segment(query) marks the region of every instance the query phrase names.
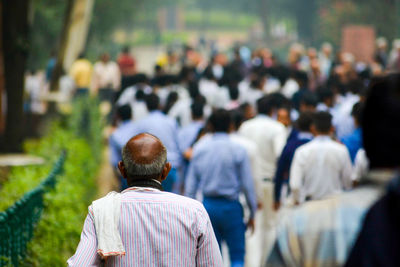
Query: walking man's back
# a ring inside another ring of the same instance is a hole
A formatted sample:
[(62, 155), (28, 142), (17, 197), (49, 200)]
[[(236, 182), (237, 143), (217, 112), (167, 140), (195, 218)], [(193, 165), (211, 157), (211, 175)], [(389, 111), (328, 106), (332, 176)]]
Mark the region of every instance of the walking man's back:
[(326, 112), (319, 112), (314, 115), (314, 120), (312, 127), (315, 136), (314, 140), (298, 148), (295, 153), (290, 172), (290, 184), (293, 195), (296, 202), (302, 202), (308, 199), (321, 199), (334, 194), (340, 193), (344, 189), (349, 189), (352, 185), (351, 176), (352, 168), (350, 156), (345, 146), (332, 140), (330, 135), (333, 131), (331, 122), (332, 116)]
[(162, 192), (161, 181), (166, 178), (171, 167), (170, 163), (166, 163), (166, 149), (157, 138), (148, 134), (140, 134), (129, 141), (123, 150), (123, 161), (119, 163), (119, 169), (130, 187), (120, 194), (114, 193), (94, 202), (89, 208), (89, 213), (86, 219), (80, 242), (75, 255), (68, 260), (69, 266), (100, 266), (103, 258), (106, 266), (222, 266), (222, 261), (218, 245), (208, 216), (202, 204), (197, 201), (181, 196), (166, 192)]

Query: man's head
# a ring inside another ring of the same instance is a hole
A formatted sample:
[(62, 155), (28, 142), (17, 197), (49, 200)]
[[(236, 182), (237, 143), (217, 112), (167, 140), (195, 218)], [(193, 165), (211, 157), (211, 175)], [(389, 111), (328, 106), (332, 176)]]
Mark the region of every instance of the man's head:
[(147, 180), (154, 179), (160, 181), (160, 182), (166, 179), (171, 168), (171, 164), (167, 162), (167, 150), (160, 140), (154, 136), (146, 133), (142, 133), (131, 138), (123, 148), (122, 153), (122, 161), (119, 162), (118, 167), (123, 177), (127, 179), (128, 185), (137, 180)]
[(363, 103), (359, 102), (355, 104), (354, 105), (352, 109), (351, 115), (354, 119), (355, 124), (358, 128), (360, 126), (362, 117), (363, 107)]
[(280, 108), (279, 108), (277, 112), (277, 121), (281, 122), (285, 127), (289, 127), (291, 124), (291, 119), (290, 114), (291, 110), (290, 107), (285, 106)]
[(230, 113), (226, 110), (222, 109), (217, 109), (219, 110), (214, 111), (210, 117), (209, 122), (212, 132), (223, 132), (228, 133), (230, 130), (232, 126), (232, 121)]
[(199, 120), (203, 119), (204, 111), (204, 105), (202, 101), (194, 101), (192, 105), (191, 104), (191, 109), (192, 119), (195, 120)]
[(234, 129), (237, 130), (239, 129), (241, 125), (245, 120), (244, 111), (242, 109), (238, 108), (237, 109), (231, 110), (231, 115), (233, 123)]
[(400, 165), (400, 159), (399, 155), (400, 147), (400, 74), (393, 74), (388, 76), (377, 79), (371, 82), (370, 91), (365, 104), (363, 115), (361, 121), (361, 126), (363, 130), (363, 141), (365, 150), (370, 161), (370, 168), (398, 168)]
[(103, 53), (100, 57), (101, 61), (105, 63), (107, 63), (110, 59), (110, 55), (107, 53)]
[(159, 97), (156, 94), (152, 93), (148, 95), (147, 94), (146, 101), (146, 105), (149, 112), (154, 111), (159, 109), (160, 101)]
[(119, 106), (117, 109), (117, 114), (118, 118), (122, 121), (127, 121), (131, 119), (132, 117), (131, 107), (128, 105), (122, 105), (124, 106)]
[(271, 97), (269, 96), (263, 96), (263, 97), (257, 100), (257, 110), (259, 114), (270, 115), (273, 113), (275, 107), (274, 106), (271, 100)]
[(334, 94), (332, 90), (326, 87), (321, 87), (317, 89), (317, 91), (318, 97), (320, 102), (324, 103), (325, 105), (329, 107), (333, 107), (334, 103)]
[(332, 116), (330, 113), (321, 111), (314, 114), (312, 123), (311, 128), (312, 133), (315, 135), (330, 135), (334, 130), (332, 124)]
[(301, 112), (308, 112), (306, 111), (314, 112), (318, 103), (318, 99), (316, 95), (314, 93), (306, 91), (302, 96), (301, 95), (299, 110)]
[(296, 126), (299, 131), (302, 132), (311, 132), (311, 126), (313, 122), (313, 117), (314, 113), (310, 112), (302, 112), (296, 122)]

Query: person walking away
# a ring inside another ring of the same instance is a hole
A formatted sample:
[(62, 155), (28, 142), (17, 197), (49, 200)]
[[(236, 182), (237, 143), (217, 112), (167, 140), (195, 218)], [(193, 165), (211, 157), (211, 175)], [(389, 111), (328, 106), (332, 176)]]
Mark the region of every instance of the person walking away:
[(108, 266), (154, 267), (158, 266), (175, 267), (218, 267), (222, 266), (222, 259), (209, 217), (202, 204), (195, 200), (163, 191), (161, 182), (166, 179), (171, 168), (171, 164), (167, 161), (167, 149), (159, 139), (149, 134), (139, 134), (129, 140), (122, 150), (122, 160), (117, 164), (122, 175), (127, 181), (129, 188), (120, 193), (112, 192), (100, 199), (93, 202), (89, 209), (82, 232), (81, 239), (75, 254), (68, 261), (68, 266)]
[(241, 146), (231, 141), (228, 134), (231, 127), (231, 118), (229, 112), (225, 110), (219, 109), (212, 114), (209, 120), (213, 133), (210, 137), (202, 140), (199, 144), (194, 147), (193, 156), (189, 169), (185, 187), (185, 195), (195, 199), (198, 190), (203, 196), (203, 203), (210, 217), (217, 240), (220, 245), (222, 241), (226, 242), (229, 249), (230, 261), (232, 267), (237, 267), (244, 266), (245, 246), (245, 234), (246, 226), (243, 221), (243, 209), (239, 201), (239, 193), (243, 192), (246, 198), (250, 211), (250, 218), (247, 225), (251, 230), (254, 230), (254, 217), (257, 207), (257, 202), (253, 182), (249, 160), (246, 150)]
[(134, 57), (130, 54), (130, 49), (128, 46), (124, 46), (126, 47), (123, 47), (121, 53), (118, 57), (117, 62), (118, 63), (121, 74), (121, 91), (125, 90), (129, 85), (130, 81), (132, 78), (136, 73), (136, 61)]
[(174, 186), (176, 181), (179, 181), (179, 173), (182, 163), (182, 157), (179, 149), (178, 140), (178, 129), (177, 122), (160, 111), (160, 99), (156, 94), (152, 93), (146, 96), (146, 104), (149, 114), (144, 118), (136, 122), (134, 131), (131, 134), (131, 136), (144, 132), (152, 134), (161, 140), (165, 145), (168, 151), (168, 159), (171, 163), (172, 167), (166, 180), (163, 181), (163, 186), (166, 191), (171, 192), (178, 189)]
[(78, 58), (72, 65), (69, 72), (76, 85), (75, 97), (88, 96), (89, 94), (89, 90), (91, 86), (93, 67), (89, 60), (86, 59), (84, 53), (81, 53)]
[[(295, 151), (301, 146), (307, 143), (312, 140), (313, 136), (311, 133), (311, 126), (313, 117), (313, 113), (309, 112), (301, 113), (296, 123), (296, 127), (298, 132), (294, 138), (288, 140), (279, 158), (274, 180), (274, 209), (277, 210), (281, 207), (282, 200), (285, 201), (290, 191), (289, 185), (290, 177), (289, 175), (291, 166)], [(286, 192), (286, 195), (285, 192), (282, 198), (282, 191)]]
[(290, 171), (290, 187), (292, 191), (293, 201), (298, 204), (308, 200), (316, 200), (325, 198), (332, 195), (338, 194), (353, 187), (351, 178), (352, 172), (352, 165), (349, 153), (345, 146), (331, 139), (334, 130), (332, 123), (332, 116), (327, 112), (317, 112), (314, 117), (311, 129), (315, 138), (310, 142), (298, 148), (295, 153)]
[(255, 235), (260, 235), (258, 247), (263, 248), (262, 261), (268, 254), (268, 250), (272, 245), (274, 235), (276, 220), (276, 214), (273, 208), (273, 178), (275, 174), (278, 159), (286, 142), (287, 137), (287, 133), (284, 125), (272, 118), (277, 111), (272, 97), (265, 96), (257, 101), (258, 115), (252, 119), (244, 122), (240, 127), (238, 133), (242, 136), (256, 143), (259, 151), (260, 159), (260, 177), (255, 177), (260, 179), (259, 183), (260, 187), (262, 208), (259, 216), (256, 217), (256, 225), (260, 225), (259, 229), (264, 229)]
[(112, 133), (109, 138), (110, 156), (110, 162), (112, 166), (115, 173), (116, 177), (119, 177), (121, 191), (125, 190), (128, 186), (126, 179), (123, 179), (118, 170), (118, 164), (122, 159), (121, 151), (123, 147), (126, 143), (132, 136), (132, 134), (135, 130), (135, 125), (131, 119), (132, 115), (131, 116), (132, 111), (129, 105), (125, 105), (118, 107), (116, 112), (117, 116), (118, 125), (116, 129)]

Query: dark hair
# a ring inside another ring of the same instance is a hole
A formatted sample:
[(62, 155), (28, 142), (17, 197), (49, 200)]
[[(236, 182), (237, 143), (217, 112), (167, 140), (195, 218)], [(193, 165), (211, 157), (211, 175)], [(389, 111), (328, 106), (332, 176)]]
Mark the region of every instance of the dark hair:
[(194, 101), (191, 106), (191, 110), (192, 118), (195, 119), (199, 119), (203, 117), (204, 113), (204, 103), (201, 101)]
[(313, 117), (314, 113), (312, 112), (307, 111), (300, 114), (295, 124), (297, 129), (302, 132), (309, 132), (310, 130), (311, 125), (313, 122)]
[(146, 95), (145, 94), (143, 90), (142, 89), (138, 89), (136, 92), (135, 96), (136, 100), (140, 101), (141, 100), (145, 100)]
[(307, 91), (303, 93), (300, 99), (300, 104), (302, 104), (308, 106), (316, 107), (318, 103), (318, 99), (317, 96), (313, 93), (309, 91)]
[(297, 70), (293, 70), (292, 75), (292, 76), (296, 81), (301, 89), (307, 88), (308, 86), (309, 80), (306, 72)]
[(257, 110), (259, 114), (263, 114), (268, 115), (273, 111), (274, 107), (272, 103), (271, 98), (268, 96), (264, 96), (259, 99), (258, 99), (256, 103), (257, 105)]
[(243, 122), (245, 118), (244, 115), (244, 111), (242, 109), (238, 108), (231, 111), (232, 120), (235, 128), (235, 129), (239, 129), (240, 126)]
[(360, 102), (359, 102), (355, 104), (354, 104), (352, 109), (351, 114), (357, 123), (358, 124), (360, 124), (362, 120), (363, 106), (364, 105)]
[(329, 133), (330, 130), (332, 126), (332, 116), (330, 113), (322, 111), (315, 113), (313, 117), (312, 123), (315, 127), (318, 132), (323, 133)]
[(117, 116), (123, 121), (130, 120), (132, 118), (132, 114), (131, 107), (128, 105), (123, 105), (118, 107), (116, 113), (117, 111)]
[(213, 73), (212, 68), (210, 65), (208, 66), (207, 66), (202, 75), (205, 79), (210, 80), (214, 80), (216, 79)]
[(158, 96), (156, 94), (152, 93), (146, 96), (146, 104), (148, 111), (152, 111), (160, 109), (159, 108), (160, 100)]
[(363, 81), (360, 79), (354, 79), (350, 81), (348, 85), (348, 91), (349, 91), (354, 94), (358, 94), (362, 92), (364, 87), (365, 87)]
[(165, 106), (163, 112), (167, 115), (170, 110), (178, 100), (178, 93), (174, 91), (170, 92), (167, 98)]
[(212, 127), (213, 132), (228, 132), (232, 121), (230, 113), (226, 110), (222, 109), (218, 109), (212, 113), (209, 119), (210, 126)]
[(332, 99), (334, 96), (334, 94), (332, 90), (327, 88), (328, 87), (321, 87), (317, 88), (317, 94), (320, 102), (323, 102), (328, 99)]
[(190, 81), (192, 82), (189, 82), (188, 87), (188, 91), (191, 98), (194, 99), (199, 96), (200, 92), (199, 94), (199, 89), (198, 82), (194, 81)]
[(400, 159), (398, 155), (400, 147), (400, 74), (392, 74), (388, 76), (374, 79), (371, 83), (369, 94), (366, 101), (362, 118), (361, 123), (363, 130), (363, 141), (366, 152), (369, 159), (371, 168), (392, 168), (400, 166)]
[(279, 108), (285, 108), (289, 110), (291, 109), (291, 103), (289, 99), (288, 99), (282, 94), (278, 92), (276, 92), (268, 95), (269, 99), (270, 97), (271, 104), (274, 108), (278, 109)]
[(254, 76), (253, 77), (251, 80), (250, 85), (252, 89), (257, 89), (255, 88), (259, 89), (262, 85), (263, 81), (265, 78), (265, 77), (259, 74), (258, 74)]
[(229, 95), (231, 100), (237, 100), (239, 97), (239, 90), (237, 86), (238, 85), (230, 85), (229, 87), (228, 85)]

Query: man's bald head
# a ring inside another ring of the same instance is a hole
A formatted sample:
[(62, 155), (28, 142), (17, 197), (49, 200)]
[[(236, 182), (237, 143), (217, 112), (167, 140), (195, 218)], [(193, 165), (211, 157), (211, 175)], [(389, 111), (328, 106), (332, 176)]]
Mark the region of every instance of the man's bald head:
[(126, 176), (131, 179), (133, 179), (148, 176), (156, 176), (161, 174), (165, 165), (167, 158), (167, 152), (165, 147), (160, 140), (156, 137), (150, 134), (142, 133), (130, 139), (124, 147), (122, 153), (122, 158), (123, 162), (126, 172)]

